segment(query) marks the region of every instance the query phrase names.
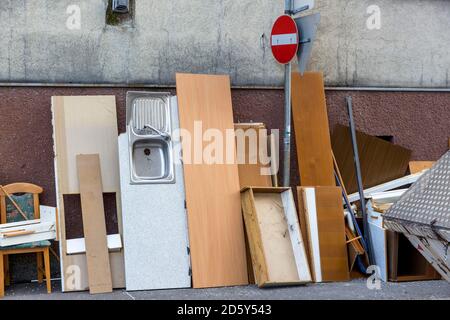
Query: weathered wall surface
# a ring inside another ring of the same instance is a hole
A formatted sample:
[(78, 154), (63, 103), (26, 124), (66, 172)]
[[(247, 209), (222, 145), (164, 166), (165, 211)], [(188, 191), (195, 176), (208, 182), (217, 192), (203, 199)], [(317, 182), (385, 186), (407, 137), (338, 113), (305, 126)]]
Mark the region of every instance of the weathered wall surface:
[[(122, 26), (105, 25), (106, 0), (2, 0), (0, 7), (0, 82), (143, 83), (161, 85), (173, 85), (175, 72), (230, 73), (234, 85), (263, 86), (278, 86), (282, 84), (283, 68), (274, 62), (269, 47), (269, 36), (273, 21), (284, 9), (284, 0), (188, 0), (136, 0), (135, 17), (133, 23)], [(449, 82), (450, 52), (450, 1), (442, 0), (316, 0), (316, 10), (323, 16), (314, 48), (311, 69), (324, 71), (327, 85), (348, 86), (447, 87)], [(372, 4), (380, 8), (381, 29), (369, 30), (365, 24), (370, 16), (366, 10)], [(69, 5), (79, 5), (81, 29), (70, 30), (66, 26), (67, 19), (74, 14), (66, 11)]]

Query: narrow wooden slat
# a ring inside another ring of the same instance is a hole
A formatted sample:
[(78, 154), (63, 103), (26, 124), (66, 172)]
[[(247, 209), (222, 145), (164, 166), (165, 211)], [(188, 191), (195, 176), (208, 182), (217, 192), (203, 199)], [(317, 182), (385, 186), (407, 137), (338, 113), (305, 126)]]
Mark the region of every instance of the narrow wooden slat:
[(333, 171), (333, 162), (331, 152), (331, 145), (323, 78), (322, 73), (312, 72), (307, 72), (302, 76), (298, 73), (292, 73), (292, 111), (298, 160), (300, 175), (300, 184), (303, 186), (336, 186)]
[[(265, 164), (261, 163), (259, 155), (260, 151), (260, 147), (264, 142), (260, 137), (260, 131), (265, 129), (265, 125), (262, 123), (238, 123), (233, 125), (236, 133), (237, 155), (237, 160), (241, 157), (246, 162), (238, 164), (239, 180), (241, 189), (247, 186), (254, 186), (267, 187), (272, 186), (272, 177), (269, 175), (265, 175), (261, 174), (261, 170), (268, 170), (272, 164)], [(255, 281), (254, 273), (248, 241), (248, 236), (245, 231), (247, 260), (249, 283), (254, 285)], [(266, 149), (269, 142), (269, 137), (266, 139)], [(251, 147), (250, 143), (257, 144)], [(241, 143), (245, 145), (240, 147), (239, 147)], [(251, 149), (254, 154), (250, 154)]]
[(91, 294), (112, 292), (111, 270), (107, 245), (105, 217), (103, 202), (103, 192), (99, 154), (92, 155), (77, 155), (76, 159), (77, 163), (79, 185), (80, 189), (83, 224), (85, 239), (87, 263), (89, 286), (89, 290)]
[(252, 189), (247, 189), (241, 194), (243, 213), (245, 222), (245, 226), (248, 238), (249, 248), (250, 246), (251, 259), (257, 284), (262, 284), (267, 283), (269, 278), (266, 259), (263, 251), (262, 238), (255, 206), (253, 193)]
[[(193, 281), (194, 288), (240, 285), (248, 284), (243, 221), (241, 213), (239, 177), (237, 164), (213, 164), (195, 161), (194, 157), (202, 156), (202, 154), (195, 154), (192, 145), (186, 145), (187, 140), (183, 139), (183, 161), (191, 254)], [(189, 74), (176, 74), (176, 81), (179, 109), (180, 127), (194, 135), (194, 125), (196, 121), (200, 121), (204, 132), (209, 129), (213, 129), (222, 133), (222, 137), (226, 136), (227, 130), (234, 131), (231, 98), (230, 80), (228, 76), (195, 75)], [(235, 142), (233, 138), (226, 145), (235, 151)], [(206, 147), (209, 143), (203, 141), (201, 147)], [(226, 154), (225, 146), (222, 154)], [(202, 139), (196, 136), (192, 139)]]

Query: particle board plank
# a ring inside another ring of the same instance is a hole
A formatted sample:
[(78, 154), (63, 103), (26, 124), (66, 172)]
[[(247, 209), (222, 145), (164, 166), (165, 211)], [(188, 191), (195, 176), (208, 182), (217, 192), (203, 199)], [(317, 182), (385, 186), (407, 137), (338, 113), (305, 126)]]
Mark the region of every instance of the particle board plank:
[[(225, 164), (197, 162), (190, 155), (199, 157), (193, 151), (193, 144), (187, 144), (187, 139), (183, 139), (183, 160), (189, 233), (192, 266), (193, 284), (194, 288), (216, 287), (248, 284), (243, 221), (241, 213), (238, 167), (236, 161)], [(204, 133), (208, 128), (223, 133), (222, 137), (226, 136), (227, 130), (234, 130), (231, 98), (230, 81), (228, 76), (176, 74), (176, 82), (179, 108), (180, 128), (195, 135), (194, 129), (196, 120), (201, 122)], [(226, 145), (231, 149), (235, 158), (235, 142), (233, 138)], [(204, 149), (208, 143), (203, 141), (199, 144)]]
[[(236, 137), (236, 141), (238, 165), (239, 179), (240, 187), (243, 188), (249, 186), (272, 187), (272, 179), (271, 175), (267, 175), (272, 168), (272, 163), (262, 163), (259, 154), (267, 155), (269, 142), (269, 137), (261, 134), (266, 128), (263, 123), (235, 123), (234, 125)], [(248, 241), (248, 237), (244, 229), (246, 244), (247, 262), (249, 283), (254, 284), (255, 280)], [(263, 139), (268, 142), (265, 144)]]
[(252, 260), (258, 286), (263, 287), (281, 285), (292, 285), (310, 282), (311, 278), (307, 257), (299, 226), (295, 205), (290, 188), (247, 188), (242, 191), (242, 203), (246, 229), (249, 236)]
[(420, 172), (424, 170), (429, 169), (437, 162), (433, 161), (410, 161), (409, 164), (409, 169), (411, 174), (414, 174)]
[[(122, 234), (122, 220), (121, 213), (117, 138), (118, 132), (115, 100), (115, 96), (53, 96), (52, 101), (52, 115), (54, 146), (55, 181), (57, 193), (58, 219), (58, 226), (61, 263), (61, 277), (62, 291), (66, 292), (89, 290), (86, 254), (67, 255), (65, 210), (64, 205), (64, 194), (79, 194), (79, 185), (76, 164), (76, 155), (96, 153), (100, 155), (101, 168), (104, 168), (102, 175), (102, 183), (104, 192), (116, 193), (117, 216), (119, 233)], [(123, 250), (109, 253), (113, 288), (125, 288), (125, 276)]]
[(301, 219), (305, 222), (307, 229), (311, 268), (313, 273), (314, 282), (345, 281), (350, 280), (347, 252), (345, 229), (345, 225), (340, 188), (336, 187), (326, 187), (320, 186), (314, 188), (310, 187), (302, 188), (300, 194), (305, 207), (304, 214), (306, 216)]
[(77, 163), (79, 185), (81, 198), (82, 216), (86, 250), (89, 286), (89, 290), (91, 294), (105, 293), (112, 292), (112, 288), (111, 271), (108, 250), (105, 218), (103, 202), (103, 192), (100, 163), (100, 159), (98, 154), (87, 154), (83, 155), (77, 155), (76, 159)]
[(248, 186), (257, 186), (268, 187), (272, 186), (271, 174), (263, 174), (266, 173), (270, 173), (271, 164), (261, 162), (260, 153), (264, 155), (268, 155), (268, 150), (267, 135), (262, 135), (262, 130), (267, 129), (263, 123), (240, 123), (234, 125), (236, 136), (237, 154), (238, 163), (239, 180), (241, 188)]
[[(377, 137), (371, 136), (357, 130), (356, 135), (359, 153), (363, 186), (365, 189), (405, 176), (412, 153), (410, 150), (394, 144)], [(341, 125), (336, 125), (333, 131), (332, 138), (332, 147), (348, 193), (352, 193), (357, 191), (357, 186), (350, 131), (348, 127)]]
[(331, 143), (325, 96), (323, 77), (322, 73), (316, 72), (306, 72), (303, 76), (296, 72), (292, 73), (292, 111), (299, 168), (300, 178), (300, 184), (303, 186), (336, 186), (333, 170), (333, 163), (331, 151)]

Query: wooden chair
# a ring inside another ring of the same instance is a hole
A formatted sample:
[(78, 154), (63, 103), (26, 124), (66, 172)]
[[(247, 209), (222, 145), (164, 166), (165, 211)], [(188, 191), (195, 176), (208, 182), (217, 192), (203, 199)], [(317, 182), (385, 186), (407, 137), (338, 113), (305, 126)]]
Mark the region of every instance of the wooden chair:
[[(36, 185), (27, 183), (15, 183), (4, 186), (0, 190), (0, 222), (1, 224), (26, 220), (20, 213), (8, 197), (7, 194), (14, 200), (29, 220), (40, 218), (39, 199), (39, 194), (43, 192), (42, 188)], [(36, 253), (37, 259), (38, 282), (42, 284), (44, 273), (45, 273), (47, 292), (51, 294), (50, 269), (50, 260), (49, 253), (50, 241), (39, 241), (29, 243), (5, 247), (0, 247), (0, 297), (4, 297), (4, 286), (10, 284), (10, 276), (8, 256), (14, 254)]]

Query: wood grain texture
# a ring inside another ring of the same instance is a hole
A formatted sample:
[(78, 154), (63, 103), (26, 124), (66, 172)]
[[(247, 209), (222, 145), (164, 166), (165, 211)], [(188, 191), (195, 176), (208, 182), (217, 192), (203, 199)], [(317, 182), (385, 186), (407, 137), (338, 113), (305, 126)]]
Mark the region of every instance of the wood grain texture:
[[(299, 188), (298, 193), (305, 210), (299, 211), (301, 223), (306, 224), (307, 236), (305, 238), (308, 244), (311, 269), (316, 282), (343, 281), (349, 280), (349, 271), (344, 217), (341, 194), (341, 189), (338, 187), (325, 187), (322, 186), (313, 188)], [(312, 199), (306, 195), (306, 190), (313, 190)]]
[[(286, 210), (294, 209), (295, 205), (292, 197), (284, 197), (291, 202), (291, 207), (283, 201), (283, 194), (292, 192), (289, 188), (250, 188), (242, 190), (242, 201), (245, 224), (249, 240), (254, 268), (258, 286), (263, 287), (281, 285), (291, 285), (310, 282), (311, 278), (303, 241), (302, 242), (295, 210), (292, 211), (294, 222), (290, 218)], [(295, 236), (291, 237), (292, 231), (296, 232)], [(294, 243), (291, 239), (297, 239)]]
[[(405, 176), (411, 156), (411, 151), (400, 146), (391, 143), (379, 138), (357, 131), (356, 135), (358, 147), (361, 168), (362, 180), (365, 189)], [(340, 125), (336, 125), (333, 131), (332, 140), (333, 151), (348, 193), (352, 193), (357, 191), (357, 187), (356, 176), (353, 157), (353, 152), (350, 132), (348, 127)]]
[(307, 72), (302, 76), (298, 73), (292, 73), (292, 112), (300, 176), (300, 184), (303, 186), (336, 186), (333, 170), (333, 162), (331, 152), (331, 146), (329, 126), (322, 73), (312, 72)]
[[(260, 132), (265, 129), (265, 125), (261, 123), (245, 123), (241, 124), (234, 124), (237, 140), (237, 160), (241, 157), (244, 159), (245, 163), (238, 162), (239, 181), (241, 188), (248, 186), (255, 186), (268, 187), (272, 186), (272, 180), (271, 175), (265, 175), (261, 174), (261, 170), (270, 170), (270, 164), (265, 164), (261, 163), (259, 155), (260, 151), (267, 155), (268, 148), (267, 137), (263, 140), (261, 139)], [(256, 141), (256, 146), (250, 146), (250, 141)], [(239, 147), (239, 143), (244, 143), (244, 146)], [(252, 152), (250, 152), (252, 147), (254, 148)], [(265, 149), (260, 150), (260, 146)], [(243, 153), (244, 154), (240, 154), (239, 150)]]
[[(86, 254), (67, 255), (65, 210), (64, 205), (64, 194), (79, 194), (79, 185), (76, 164), (76, 155), (98, 153), (100, 157), (100, 163), (102, 170), (102, 184), (104, 192), (116, 193), (118, 229), (122, 234), (122, 220), (121, 216), (117, 135), (118, 137), (115, 96), (58, 96), (52, 98), (52, 107), (55, 159), (55, 174), (57, 190), (58, 219), (60, 238), (60, 250), (62, 277), (62, 291), (80, 291), (89, 289)], [(125, 280), (123, 250), (109, 253), (112, 278), (112, 284), (114, 288), (125, 288)], [(79, 278), (74, 278), (75, 273), (79, 275)]]
[[(192, 148), (183, 141), (183, 161), (191, 254), (193, 281), (194, 288), (215, 287), (248, 284), (243, 221), (241, 213), (239, 177), (237, 164), (215, 164), (197, 163), (186, 157), (190, 154), (194, 155)], [(176, 74), (176, 81), (179, 109), (180, 127), (194, 135), (194, 121), (201, 121), (203, 130), (212, 129), (218, 130), (225, 136), (226, 130), (234, 130), (231, 98), (230, 81), (228, 76), (195, 75), (189, 74)], [(231, 142), (231, 150), (235, 150), (235, 142), (233, 138)], [(202, 142), (204, 147), (210, 142)]]
[[(235, 123), (234, 126), (236, 135), (237, 155), (237, 159), (242, 158), (245, 162), (238, 162), (239, 181), (241, 189), (247, 186), (253, 186), (268, 187), (272, 186), (272, 177), (269, 175), (265, 175), (261, 174), (261, 170), (267, 170), (272, 166), (269, 164), (265, 164), (261, 163), (259, 155), (260, 147), (263, 143), (260, 135), (260, 131), (266, 129), (265, 125), (262, 123)], [(248, 236), (245, 231), (246, 246), (247, 264), (249, 281), (250, 285), (255, 283), (254, 271), (253, 269), (248, 241)], [(252, 152), (251, 151), (250, 141), (254, 141), (251, 143), (256, 143)], [(267, 143), (264, 145), (267, 147), (269, 143), (269, 137), (267, 137)], [(240, 143), (245, 145), (239, 147)], [(268, 150), (261, 150), (262, 152), (266, 152)]]
[(341, 189), (337, 187), (319, 187), (315, 187), (316, 195), (316, 199), (317, 217), (319, 233), (320, 251), (321, 260), (322, 278), (326, 281), (345, 281), (349, 280), (349, 274), (346, 242), (345, 225), (342, 202)]
[(107, 243), (105, 216), (103, 202), (103, 190), (101, 176), (100, 160), (98, 154), (92, 154), (90, 155), (77, 155), (76, 159), (77, 163), (79, 185), (81, 198), (82, 215), (86, 252), (89, 286), (89, 290), (91, 294), (112, 292), (112, 288), (111, 271)]
[(436, 162), (434, 161), (410, 161), (409, 164), (409, 169), (411, 174), (414, 174), (422, 171), (426, 169), (430, 169)]

